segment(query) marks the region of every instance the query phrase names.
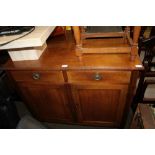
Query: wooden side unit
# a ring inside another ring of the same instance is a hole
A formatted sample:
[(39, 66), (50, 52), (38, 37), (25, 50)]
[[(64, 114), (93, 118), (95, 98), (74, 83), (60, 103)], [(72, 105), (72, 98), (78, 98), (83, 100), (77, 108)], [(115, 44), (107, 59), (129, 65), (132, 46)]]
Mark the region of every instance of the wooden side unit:
[[(41, 121), (50, 122), (76, 123), (86, 125), (94, 125), (114, 127), (120, 127), (121, 123), (127, 95), (130, 78), (131, 73), (128, 71), (124, 72), (116, 71), (104, 71), (100, 70), (96, 71), (91, 70), (79, 71), (70, 71), (66, 70), (64, 71), (40, 71), (36, 72), (41, 76), (38, 78), (32, 76), (37, 73), (33, 71), (12, 71), (10, 72), (13, 78), (16, 82), (19, 90), (23, 98), (33, 115)], [(66, 77), (62, 78), (65, 73)]]
[(47, 48), (39, 60), (35, 61), (21, 61), (13, 62), (10, 60), (5, 64), (4, 69), (7, 70), (10, 76), (16, 83), (18, 91), (34, 116), (41, 121), (50, 122), (59, 122), (86, 125), (92, 125), (118, 128), (122, 127), (122, 123), (126, 118), (134, 93), (133, 92), (133, 88), (135, 88), (136, 79), (131, 73), (136, 72), (144, 67), (137, 68), (136, 65), (140, 66), (141, 64), (139, 59), (137, 56), (134, 61), (130, 61), (130, 54), (113, 54), (110, 58), (109, 54), (83, 55), (83, 59), (79, 60), (75, 54), (75, 46), (73, 36), (69, 33), (68, 39), (53, 38), (48, 40), (47, 44)]

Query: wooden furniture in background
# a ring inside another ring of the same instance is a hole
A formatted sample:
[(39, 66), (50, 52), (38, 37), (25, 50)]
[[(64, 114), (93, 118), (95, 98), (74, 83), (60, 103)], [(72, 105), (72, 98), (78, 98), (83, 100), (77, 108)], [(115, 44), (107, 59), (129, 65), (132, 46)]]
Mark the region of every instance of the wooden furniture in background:
[[(96, 53), (101, 54), (105, 53), (112, 54), (126, 54), (130, 53), (131, 57), (132, 62), (138, 54), (138, 39), (140, 32), (141, 27), (139, 26), (135, 26), (134, 29), (133, 34), (133, 38), (130, 37), (130, 27), (126, 27), (124, 31), (119, 30), (119, 32), (104, 32), (91, 33), (85, 32), (84, 28), (80, 28), (79, 26), (73, 26), (73, 30), (76, 43), (76, 55), (80, 57), (84, 54)], [(86, 39), (88, 38), (94, 38), (92, 39)], [(100, 38), (101, 39), (96, 39), (96, 38)]]
[[(139, 45), (141, 50), (143, 49), (144, 55), (143, 61), (142, 61), (144, 68), (144, 70), (140, 72), (140, 77), (137, 90), (132, 107), (133, 107), (133, 111), (135, 111), (138, 104), (139, 103), (150, 104), (150, 103), (155, 105), (155, 98), (151, 97), (149, 98), (145, 98), (145, 93), (149, 85), (155, 85), (155, 61), (153, 61), (155, 57), (155, 36), (151, 36), (148, 38), (144, 38), (140, 40), (140, 45)], [(141, 52), (141, 51), (139, 51), (139, 55)], [(152, 34), (152, 31), (151, 32)]]
[[(47, 48), (38, 61), (25, 61), (13, 62), (10, 60), (5, 64), (4, 68), (7, 72), (9, 77), (14, 81), (15, 87), (29, 108), (33, 115), (41, 121), (50, 122), (59, 122), (86, 125), (92, 125), (109, 127), (114, 128), (121, 128), (125, 122), (134, 94), (136, 86), (137, 74), (139, 70), (143, 69), (139, 57), (137, 56), (134, 61), (130, 61), (130, 54), (113, 54), (109, 56), (109, 54), (103, 54), (83, 55), (82, 60), (79, 60), (75, 53), (75, 47), (74, 36), (69, 32), (67, 32), (67, 40), (63, 37), (57, 37), (48, 39)], [(78, 45), (80, 40), (78, 37), (76, 40)]]

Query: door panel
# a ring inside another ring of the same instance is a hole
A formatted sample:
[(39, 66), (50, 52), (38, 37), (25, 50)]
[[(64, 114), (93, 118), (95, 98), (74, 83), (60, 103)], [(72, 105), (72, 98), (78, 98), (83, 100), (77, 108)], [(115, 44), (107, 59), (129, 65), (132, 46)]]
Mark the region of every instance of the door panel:
[(73, 85), (72, 88), (73, 96), (75, 104), (76, 102), (76, 107), (79, 121), (82, 123), (87, 124), (97, 124), (113, 126), (119, 126), (119, 125), (121, 121), (125, 103), (126, 102), (126, 98), (128, 86), (126, 85), (104, 85), (106, 84), (99, 85), (95, 85), (89, 84), (91, 85)]
[(19, 86), (21, 92), (25, 100), (33, 114), (38, 118), (43, 121), (48, 121), (53, 120), (69, 122), (72, 120), (71, 114), (70, 112), (70, 108), (68, 104), (68, 100), (66, 96), (66, 94), (65, 87), (62, 85), (56, 85), (38, 84), (32, 84), (20, 83)]

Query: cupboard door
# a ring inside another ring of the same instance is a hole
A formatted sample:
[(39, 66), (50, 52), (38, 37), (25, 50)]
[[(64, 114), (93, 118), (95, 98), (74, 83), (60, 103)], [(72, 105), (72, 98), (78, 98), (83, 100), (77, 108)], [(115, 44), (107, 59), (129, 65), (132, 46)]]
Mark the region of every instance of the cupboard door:
[(78, 119), (81, 123), (85, 124), (94, 125), (103, 125), (108, 126), (119, 127), (121, 122), (124, 108), (126, 100), (128, 85), (122, 85), (116, 84), (118, 85), (113, 85), (107, 84), (109, 85), (104, 84), (100, 85), (96, 84), (95, 85), (91, 84), (83, 85), (79, 85), (73, 84), (72, 87), (73, 98), (76, 105)]
[(18, 83), (19, 85), (20, 91), (28, 106), (34, 116), (38, 118), (39, 120), (44, 121), (50, 122), (51, 121), (70, 122), (72, 119), (70, 111), (70, 108), (68, 104), (68, 98), (67, 100), (65, 86), (61, 85), (42, 84), (38, 84), (22, 83)]

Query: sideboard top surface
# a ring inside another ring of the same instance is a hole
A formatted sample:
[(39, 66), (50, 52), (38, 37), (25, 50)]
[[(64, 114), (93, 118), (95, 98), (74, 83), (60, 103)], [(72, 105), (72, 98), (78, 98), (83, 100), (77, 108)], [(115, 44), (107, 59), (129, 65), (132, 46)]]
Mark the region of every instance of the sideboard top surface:
[(70, 32), (67, 32), (66, 37), (62, 36), (57, 37), (53, 38), (51, 37), (47, 40), (47, 44), (48, 46), (44, 53), (42, 55), (39, 60), (18, 61), (14, 62), (10, 59), (8, 61), (3, 67), (3, 69), (8, 70), (57, 70), (66, 69), (66, 67), (70, 70), (94, 69), (113, 70), (139, 70), (143, 69), (141, 62), (138, 55), (134, 61), (130, 61), (130, 55), (128, 54), (87, 54), (83, 55), (81, 60), (76, 56), (75, 51), (75, 42), (73, 36)]

